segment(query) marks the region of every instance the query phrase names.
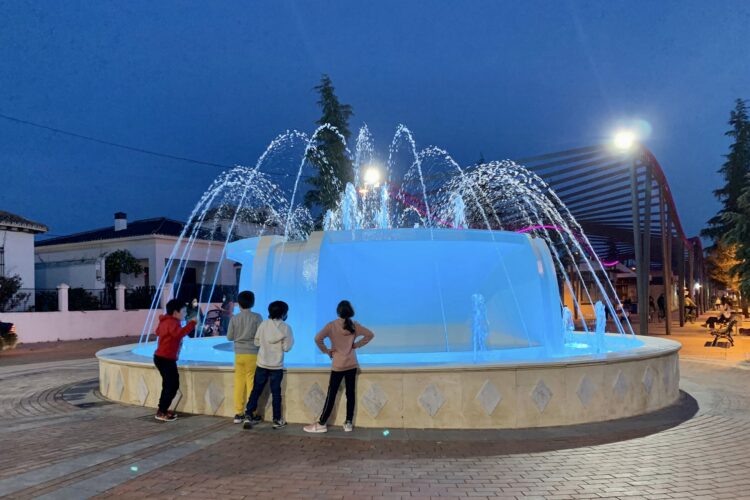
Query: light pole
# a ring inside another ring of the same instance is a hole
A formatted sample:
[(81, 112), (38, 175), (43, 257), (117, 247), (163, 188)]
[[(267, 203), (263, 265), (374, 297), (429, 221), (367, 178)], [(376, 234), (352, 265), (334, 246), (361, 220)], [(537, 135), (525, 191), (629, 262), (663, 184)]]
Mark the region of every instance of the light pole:
[(637, 152), (639, 151), (637, 134), (631, 130), (625, 129), (617, 131), (614, 135), (612, 141), (615, 149), (629, 158), (630, 165), (631, 200), (633, 224), (633, 239), (634, 257), (636, 265), (636, 278), (637, 300), (639, 323), (639, 335), (648, 335), (648, 325), (650, 254), (651, 237), (650, 232), (651, 178), (650, 168), (646, 167), (644, 219), (644, 234), (641, 233), (641, 227), (640, 206), (638, 194), (638, 178), (637, 174), (638, 162)]

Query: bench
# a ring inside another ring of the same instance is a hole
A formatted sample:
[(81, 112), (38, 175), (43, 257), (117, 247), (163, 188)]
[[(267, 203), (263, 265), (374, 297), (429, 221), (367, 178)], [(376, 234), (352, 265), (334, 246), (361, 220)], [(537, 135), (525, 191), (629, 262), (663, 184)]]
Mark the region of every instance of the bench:
[(716, 347), (719, 343), (719, 339), (726, 339), (728, 342), (730, 347), (734, 345), (734, 341), (732, 335), (733, 330), (737, 325), (737, 320), (731, 319), (727, 324), (717, 328), (718, 327), (710, 328), (709, 333), (714, 336), (713, 341), (706, 342), (706, 346)]

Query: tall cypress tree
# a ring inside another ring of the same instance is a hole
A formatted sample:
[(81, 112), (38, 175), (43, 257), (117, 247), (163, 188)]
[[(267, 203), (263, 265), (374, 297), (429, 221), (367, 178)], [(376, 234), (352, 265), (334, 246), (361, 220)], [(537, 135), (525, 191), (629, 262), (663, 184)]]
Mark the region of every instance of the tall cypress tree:
[(308, 154), (308, 159), (317, 170), (317, 174), (307, 181), (313, 186), (305, 195), (305, 205), (312, 209), (319, 208), (318, 221), (322, 220), (322, 215), (326, 210), (335, 208), (347, 182), (353, 182), (353, 174), (352, 163), (346, 152), (346, 147), (338, 134), (348, 141), (351, 134), (349, 127), (349, 118), (354, 114), (351, 105), (340, 103), (329, 75), (324, 74), (315, 89), (319, 95), (317, 103), (321, 108), (322, 116), (316, 123), (320, 125), (329, 125), (334, 126), (337, 132), (330, 130), (322, 130), (317, 137), (316, 148)]
[(750, 171), (750, 122), (748, 118), (747, 101), (740, 99), (736, 99), (735, 108), (731, 113), (729, 123), (731, 129), (724, 134), (733, 139), (729, 153), (725, 156), (726, 160), (719, 170), (725, 181), (725, 185), (721, 188), (714, 191), (714, 195), (722, 202), (722, 207), (717, 214), (708, 221), (708, 227), (701, 231), (701, 235), (716, 241), (727, 236), (732, 227), (732, 222), (724, 214), (738, 213), (738, 202), (746, 181), (746, 177)]
[(750, 296), (750, 175), (746, 177), (744, 186), (737, 202), (737, 211), (727, 212), (722, 219), (731, 227), (723, 239), (732, 246), (734, 250), (732, 265), (729, 271), (732, 276), (738, 280), (743, 300), (743, 310)]

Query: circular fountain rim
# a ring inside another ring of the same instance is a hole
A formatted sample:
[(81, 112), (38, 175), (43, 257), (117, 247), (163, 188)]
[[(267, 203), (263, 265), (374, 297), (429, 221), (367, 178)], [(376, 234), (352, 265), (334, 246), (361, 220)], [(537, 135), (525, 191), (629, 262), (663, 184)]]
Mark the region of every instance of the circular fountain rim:
[[(447, 369), (459, 371), (472, 371), (544, 368), (570, 366), (581, 366), (601, 364), (611, 364), (621, 362), (657, 358), (678, 352), (683, 347), (680, 343), (672, 340), (646, 336), (631, 336), (642, 342), (641, 346), (608, 353), (602, 356), (582, 355), (556, 358), (542, 361), (538, 360), (505, 360), (480, 363), (382, 364), (360, 364), (360, 370), (368, 372), (433, 371), (443, 371)], [(128, 344), (99, 350), (95, 355), (98, 360), (129, 366), (152, 367), (154, 362), (149, 358), (132, 352), (139, 344)], [(234, 371), (233, 363), (207, 361), (203, 362), (190, 361), (178, 363), (179, 367), (186, 370)], [(284, 366), (285, 371), (302, 372), (330, 372), (330, 365), (310, 365)], [(618, 333), (611, 336), (620, 336)]]

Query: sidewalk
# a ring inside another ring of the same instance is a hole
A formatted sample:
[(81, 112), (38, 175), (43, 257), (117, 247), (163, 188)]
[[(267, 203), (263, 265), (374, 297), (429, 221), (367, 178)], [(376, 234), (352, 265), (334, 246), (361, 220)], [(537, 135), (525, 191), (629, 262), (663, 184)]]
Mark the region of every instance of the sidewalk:
[(7, 350), (0, 352), (0, 366), (9, 366), (33, 363), (93, 358), (96, 352), (105, 348), (138, 342), (138, 337), (126, 337), (109, 338), (35, 343), (27, 344), (19, 344), (15, 349)]
[[(691, 359), (702, 359), (726, 361), (736, 363), (750, 361), (750, 336), (733, 334), (734, 347), (706, 347), (706, 342), (712, 342), (714, 338), (707, 328), (702, 326), (708, 316), (719, 316), (718, 311), (710, 311), (700, 317), (693, 323), (687, 323), (681, 328), (678, 321), (672, 321), (671, 335), (667, 338), (680, 342), (683, 347), (680, 353), (680, 358)], [(665, 336), (665, 322), (654, 322), (649, 324), (649, 334), (656, 336)], [(750, 320), (745, 320), (740, 323), (740, 328), (750, 328)], [(633, 327), (636, 329), (637, 321)]]

